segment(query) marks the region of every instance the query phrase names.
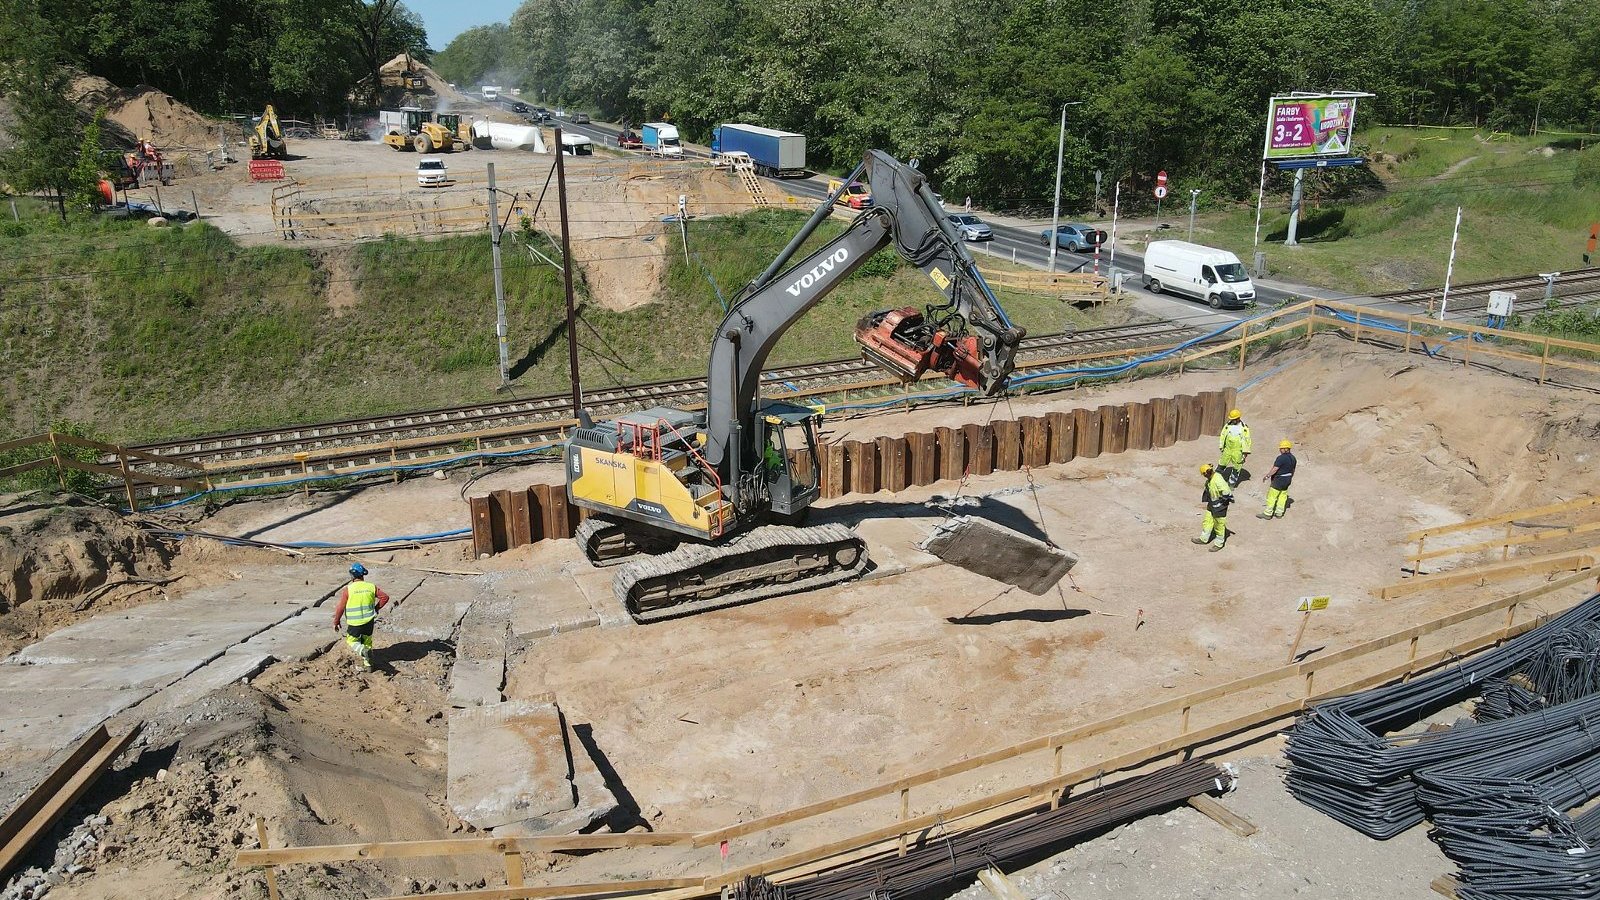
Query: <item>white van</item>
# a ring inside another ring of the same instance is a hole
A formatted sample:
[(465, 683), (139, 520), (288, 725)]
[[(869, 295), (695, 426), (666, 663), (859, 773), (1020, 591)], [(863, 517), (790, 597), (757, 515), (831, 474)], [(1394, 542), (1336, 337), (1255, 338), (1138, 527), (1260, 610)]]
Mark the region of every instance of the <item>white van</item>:
[(1241, 308), (1254, 301), (1256, 292), (1246, 269), (1234, 253), (1184, 241), (1166, 240), (1152, 242), (1147, 246), (1144, 258), (1144, 280), (1146, 288), (1156, 294), (1165, 290), (1203, 300), (1214, 308)]

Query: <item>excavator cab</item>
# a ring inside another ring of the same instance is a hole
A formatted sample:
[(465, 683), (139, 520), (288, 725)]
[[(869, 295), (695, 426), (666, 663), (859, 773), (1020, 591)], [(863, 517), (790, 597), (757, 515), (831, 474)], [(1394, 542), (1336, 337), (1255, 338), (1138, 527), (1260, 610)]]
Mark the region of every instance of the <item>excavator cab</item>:
[(781, 402), (763, 403), (758, 418), (757, 446), (761, 449), (760, 463), (755, 469), (766, 486), (771, 511), (777, 519), (796, 519), (821, 495), (818, 474), (820, 468), (815, 425), (821, 415), (814, 409)]

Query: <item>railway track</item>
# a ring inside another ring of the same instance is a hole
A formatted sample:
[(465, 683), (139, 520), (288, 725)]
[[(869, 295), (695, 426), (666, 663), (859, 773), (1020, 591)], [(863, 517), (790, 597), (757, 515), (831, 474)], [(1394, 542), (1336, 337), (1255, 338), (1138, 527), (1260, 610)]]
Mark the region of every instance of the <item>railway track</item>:
[[(474, 445), (487, 448), (526, 441), (545, 432), (554, 435), (574, 417), (570, 396), (563, 394), (504, 400), (391, 415), (366, 417), (285, 428), (239, 432), (147, 444), (134, 448), (147, 453), (180, 457), (222, 470), (290, 472), (299, 471), (292, 455), (352, 446), (351, 455), (331, 458), (344, 463), (419, 460), (461, 440), (460, 435), (474, 434)], [(1171, 322), (1147, 322), (1025, 338), (1018, 355), (1019, 370), (1046, 360), (1175, 344), (1198, 334), (1194, 329)], [(812, 394), (886, 377), (881, 369), (859, 357), (777, 367), (763, 373), (767, 396), (780, 397), (786, 392)], [(704, 402), (704, 379), (699, 378), (653, 382), (585, 391), (584, 408), (597, 417), (653, 405), (688, 406)], [(404, 449), (373, 448), (405, 441)], [(319, 451), (319, 465), (331, 461), (327, 454)], [(498, 432), (491, 438), (476, 437), (487, 431)]]
[[(1544, 304), (1546, 281), (1537, 274), (1456, 285), (1450, 291), (1448, 313), (1466, 315), (1482, 314), (1486, 311), (1490, 292), (1500, 290), (1515, 292), (1519, 304)], [(1600, 269), (1588, 269), (1575, 272), (1562, 273), (1554, 278), (1550, 286), (1552, 302), (1557, 306), (1570, 306), (1600, 300)], [(1443, 287), (1393, 292), (1374, 295), (1377, 299), (1392, 303), (1425, 306), (1436, 309), (1442, 300)]]

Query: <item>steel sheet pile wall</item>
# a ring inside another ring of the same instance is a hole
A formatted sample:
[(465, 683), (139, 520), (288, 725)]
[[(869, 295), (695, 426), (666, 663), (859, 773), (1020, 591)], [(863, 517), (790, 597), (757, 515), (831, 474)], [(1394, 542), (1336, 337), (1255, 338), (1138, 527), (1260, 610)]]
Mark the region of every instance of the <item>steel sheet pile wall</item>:
[[(863, 441), (849, 440), (820, 447), (822, 497), (829, 498), (898, 490), (1000, 471), (1013, 471), (1134, 450), (1158, 449), (1219, 432), (1237, 395), (1232, 389), (1066, 411), (952, 427)], [(524, 491), (499, 491), (469, 500), (475, 557), (481, 557), (543, 539), (569, 537), (582, 515), (568, 504), (562, 485), (536, 484)]]
[[(1314, 707), (1292, 729), (1287, 748), (1289, 789), (1299, 800), (1375, 838), (1389, 838), (1430, 817), (1436, 826), (1430, 834), (1462, 869), (1458, 893), (1462, 898), (1600, 897), (1600, 853), (1590, 851), (1600, 840), (1600, 810), (1571, 813), (1600, 795), (1600, 683), (1600, 597), (1598, 593), (1558, 618), (1487, 653), (1430, 676), (1333, 700)], [(1443, 731), (1397, 734), (1436, 712), (1478, 696), (1477, 723), (1462, 723)]]
[(734, 890), (736, 900), (867, 900), (890, 897), (911, 897), (971, 876), (986, 867), (1024, 858), (1046, 849), (1059, 849), (1109, 827), (1178, 805), (1197, 794), (1224, 792), (1232, 787), (1233, 777), (1210, 762), (1192, 761), (1103, 787), (1064, 801), (1059, 809), (1046, 809), (1005, 822), (947, 836), (940, 832), (929, 833), (902, 856), (892, 852), (807, 879), (775, 884), (759, 876), (746, 878)]

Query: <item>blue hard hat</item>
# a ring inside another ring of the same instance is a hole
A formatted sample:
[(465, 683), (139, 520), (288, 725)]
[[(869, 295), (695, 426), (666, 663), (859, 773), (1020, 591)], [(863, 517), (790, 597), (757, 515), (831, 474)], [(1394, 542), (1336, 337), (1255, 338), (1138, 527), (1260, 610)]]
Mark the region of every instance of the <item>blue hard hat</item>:
[(360, 563), (355, 563), (350, 567), (349, 571), (351, 575), (358, 578), (364, 577), (369, 573), (365, 566)]

